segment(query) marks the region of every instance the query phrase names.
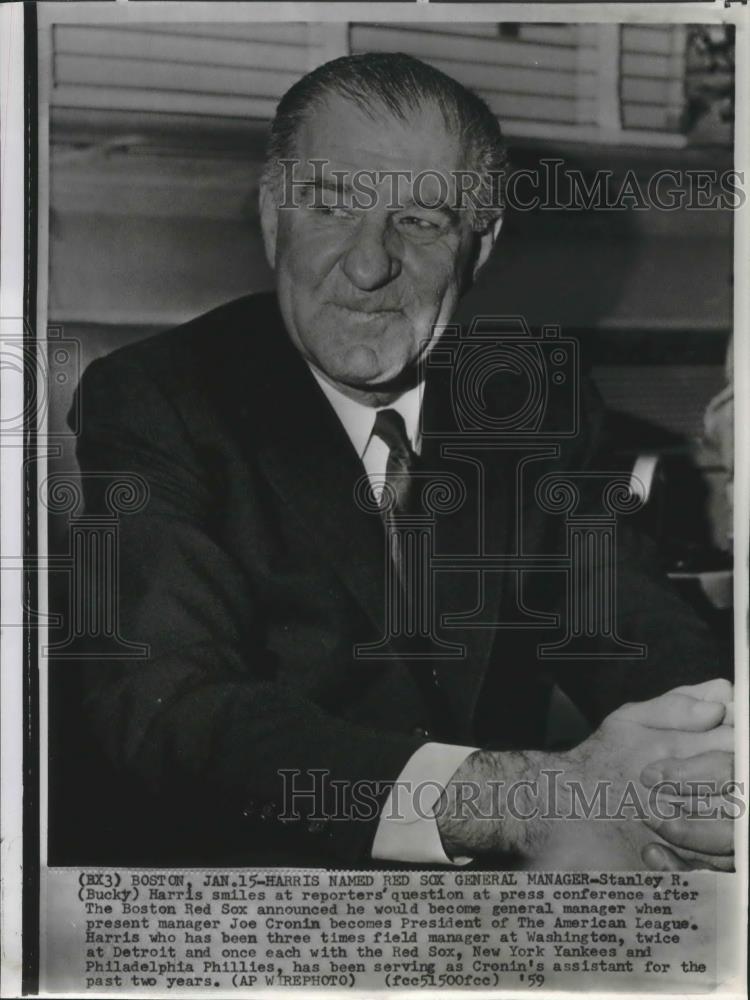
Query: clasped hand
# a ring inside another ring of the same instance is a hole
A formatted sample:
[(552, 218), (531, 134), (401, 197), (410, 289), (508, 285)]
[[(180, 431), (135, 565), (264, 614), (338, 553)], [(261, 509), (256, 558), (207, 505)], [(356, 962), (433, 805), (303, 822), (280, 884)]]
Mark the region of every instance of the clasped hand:
[(737, 814), (738, 799), (732, 796), (734, 733), (731, 683), (720, 678), (698, 685), (678, 688), (648, 701), (626, 704), (611, 714), (587, 740), (563, 756), (566, 784), (577, 784), (591, 794), (601, 782), (622, 795), (628, 787), (638, 795), (638, 801), (648, 805), (637, 819), (569, 824), (549, 835), (544, 866), (593, 867), (615, 857), (637, 868), (637, 859), (653, 870), (684, 870), (694, 868), (733, 870), (733, 819)]

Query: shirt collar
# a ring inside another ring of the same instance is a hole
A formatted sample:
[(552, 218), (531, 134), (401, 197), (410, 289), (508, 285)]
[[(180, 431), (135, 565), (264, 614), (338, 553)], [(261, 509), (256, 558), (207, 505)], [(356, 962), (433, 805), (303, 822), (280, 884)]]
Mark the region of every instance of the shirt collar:
[(321, 376), (311, 365), (311, 371), (346, 431), (358, 456), (362, 458), (369, 443), (378, 409), (393, 409), (400, 413), (403, 418), (407, 435), (412, 448), (416, 453), (420, 452), (419, 419), (424, 387), (423, 381), (384, 407), (370, 407), (354, 400), (344, 394)]

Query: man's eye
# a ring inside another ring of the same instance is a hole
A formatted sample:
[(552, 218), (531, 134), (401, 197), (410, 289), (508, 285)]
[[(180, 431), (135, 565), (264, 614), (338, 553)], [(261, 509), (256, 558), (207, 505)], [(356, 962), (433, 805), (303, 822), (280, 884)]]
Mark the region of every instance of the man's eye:
[(342, 219), (350, 219), (353, 215), (352, 209), (342, 206), (335, 206), (313, 203), (308, 206), (314, 211), (326, 217)]
[(439, 230), (441, 227), (437, 222), (420, 217), (412, 216), (407, 216), (400, 219), (400, 225), (404, 225), (424, 232), (435, 231)]

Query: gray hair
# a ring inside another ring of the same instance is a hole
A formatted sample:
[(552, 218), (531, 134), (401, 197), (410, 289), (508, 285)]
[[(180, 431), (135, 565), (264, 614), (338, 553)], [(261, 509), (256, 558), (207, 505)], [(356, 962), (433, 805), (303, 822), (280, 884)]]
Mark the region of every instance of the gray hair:
[(384, 109), (403, 121), (431, 104), (440, 109), (449, 132), (456, 135), (477, 178), (477, 184), (471, 194), (472, 225), (476, 231), (485, 231), (503, 214), (502, 194), (504, 174), (507, 167), (507, 154), (498, 120), (483, 100), (446, 74), (415, 58), (401, 53), (364, 53), (339, 58), (319, 66), (296, 82), (281, 99), (272, 123), (262, 183), (272, 188), (279, 183), (279, 161), (293, 159), (299, 130), (313, 110), (334, 94), (350, 100), (366, 113), (372, 115)]

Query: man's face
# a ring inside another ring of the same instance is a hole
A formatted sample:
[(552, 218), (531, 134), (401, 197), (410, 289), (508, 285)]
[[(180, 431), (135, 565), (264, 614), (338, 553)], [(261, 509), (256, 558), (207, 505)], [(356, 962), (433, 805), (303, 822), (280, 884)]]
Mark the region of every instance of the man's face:
[[(437, 108), (427, 106), (406, 122), (385, 111), (375, 120), (345, 98), (333, 95), (310, 115), (297, 136), (295, 180), (310, 180), (310, 185), (287, 188), (287, 203), (295, 207), (278, 209), (267, 191), (263, 194), (261, 215), (267, 252), (275, 269), (280, 307), (291, 338), (304, 357), (337, 386), (357, 393), (386, 388), (426, 352), (435, 324), (448, 322), (476, 256), (478, 237), (472, 232), (469, 214), (431, 205), (451, 187), (453, 172), (464, 167), (461, 152)], [(351, 186), (358, 171), (366, 171), (369, 191), (355, 206)], [(446, 178), (447, 189), (433, 176), (426, 175), (416, 189), (411, 180), (423, 171), (438, 172)], [(323, 168), (311, 165), (314, 160), (325, 160)]]

